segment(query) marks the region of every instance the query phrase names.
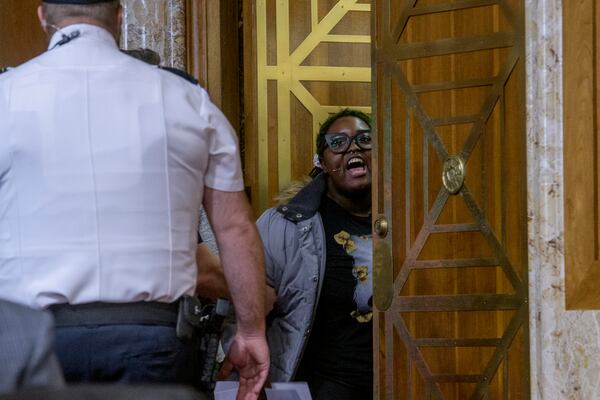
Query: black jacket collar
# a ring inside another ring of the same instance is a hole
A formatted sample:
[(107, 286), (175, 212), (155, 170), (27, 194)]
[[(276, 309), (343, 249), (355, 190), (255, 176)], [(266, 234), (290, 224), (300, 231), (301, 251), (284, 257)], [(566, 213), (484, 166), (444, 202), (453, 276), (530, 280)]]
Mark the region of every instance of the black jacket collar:
[(277, 207), (277, 211), (283, 215), (287, 219), (295, 223), (308, 219), (314, 216), (320, 207), (321, 201), (327, 187), (324, 173), (321, 173), (299, 191), (288, 203)]

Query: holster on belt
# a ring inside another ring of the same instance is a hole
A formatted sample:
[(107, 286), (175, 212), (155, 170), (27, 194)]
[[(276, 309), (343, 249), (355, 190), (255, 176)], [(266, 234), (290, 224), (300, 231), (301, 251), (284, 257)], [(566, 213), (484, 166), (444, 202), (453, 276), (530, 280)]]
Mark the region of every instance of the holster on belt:
[(177, 320), (176, 329), (177, 337), (182, 340), (186, 341), (191, 339), (202, 330), (203, 324), (210, 318), (210, 314), (206, 314), (206, 311), (200, 299), (194, 296), (184, 295), (179, 302), (179, 310)]
[(220, 336), (221, 336), (222, 324), (229, 311), (229, 301), (224, 299), (219, 299), (215, 302), (209, 301), (203, 301), (198, 298), (190, 296), (185, 296), (180, 299), (178, 318), (176, 329), (177, 335), (181, 340), (190, 340), (195, 337), (200, 337), (199, 348), (202, 359), (200, 374), (200, 381), (199, 385), (201, 389), (211, 391), (214, 387), (219, 365), (217, 358)]

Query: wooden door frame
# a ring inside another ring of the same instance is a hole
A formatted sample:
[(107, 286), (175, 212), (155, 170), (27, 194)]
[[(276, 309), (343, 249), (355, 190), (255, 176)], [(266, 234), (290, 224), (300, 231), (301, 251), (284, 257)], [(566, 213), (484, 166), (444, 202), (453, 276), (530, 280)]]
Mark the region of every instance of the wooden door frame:
[(186, 34), (186, 68), (188, 73), (192, 74), (209, 93), (213, 102), (223, 111), (238, 134), (241, 130), (240, 99), (241, 62), (239, 52), (239, 17), (238, 1), (185, 0)]
[(0, 2), (0, 40), (2, 44), (0, 47), (0, 68), (5, 67), (15, 67), (24, 62), (44, 52), (47, 48), (48, 40), (39, 23), (36, 12), (36, 6), (39, 5), (39, 0), (4, 0)]
[(564, 149), (563, 153), (564, 173), (564, 243), (565, 265), (565, 296), (567, 309), (600, 309), (600, 293), (597, 289), (600, 282), (600, 210), (599, 202), (600, 180), (600, 130), (598, 122), (600, 85), (598, 77), (598, 66), (600, 9), (594, 5), (595, 0), (586, 0), (575, 3), (563, 4), (564, 90)]

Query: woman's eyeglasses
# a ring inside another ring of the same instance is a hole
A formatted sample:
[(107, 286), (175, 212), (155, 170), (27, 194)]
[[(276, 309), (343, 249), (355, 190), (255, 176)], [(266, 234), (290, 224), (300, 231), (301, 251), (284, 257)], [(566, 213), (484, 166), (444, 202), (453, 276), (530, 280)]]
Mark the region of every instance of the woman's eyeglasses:
[(326, 133), (325, 138), (326, 142), (330, 149), (334, 153), (342, 153), (347, 151), (353, 141), (354, 141), (359, 148), (363, 150), (371, 150), (372, 146), (371, 133), (370, 131), (364, 131), (359, 133), (352, 137), (343, 132), (337, 133)]

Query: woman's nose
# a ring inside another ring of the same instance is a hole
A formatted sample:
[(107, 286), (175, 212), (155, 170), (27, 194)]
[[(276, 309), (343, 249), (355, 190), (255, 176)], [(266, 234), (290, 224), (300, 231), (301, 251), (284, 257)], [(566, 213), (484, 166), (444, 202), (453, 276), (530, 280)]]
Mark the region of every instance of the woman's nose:
[(360, 151), (361, 149), (358, 145), (355, 139), (353, 138), (351, 141), (347, 151), (354, 151), (352, 152)]

